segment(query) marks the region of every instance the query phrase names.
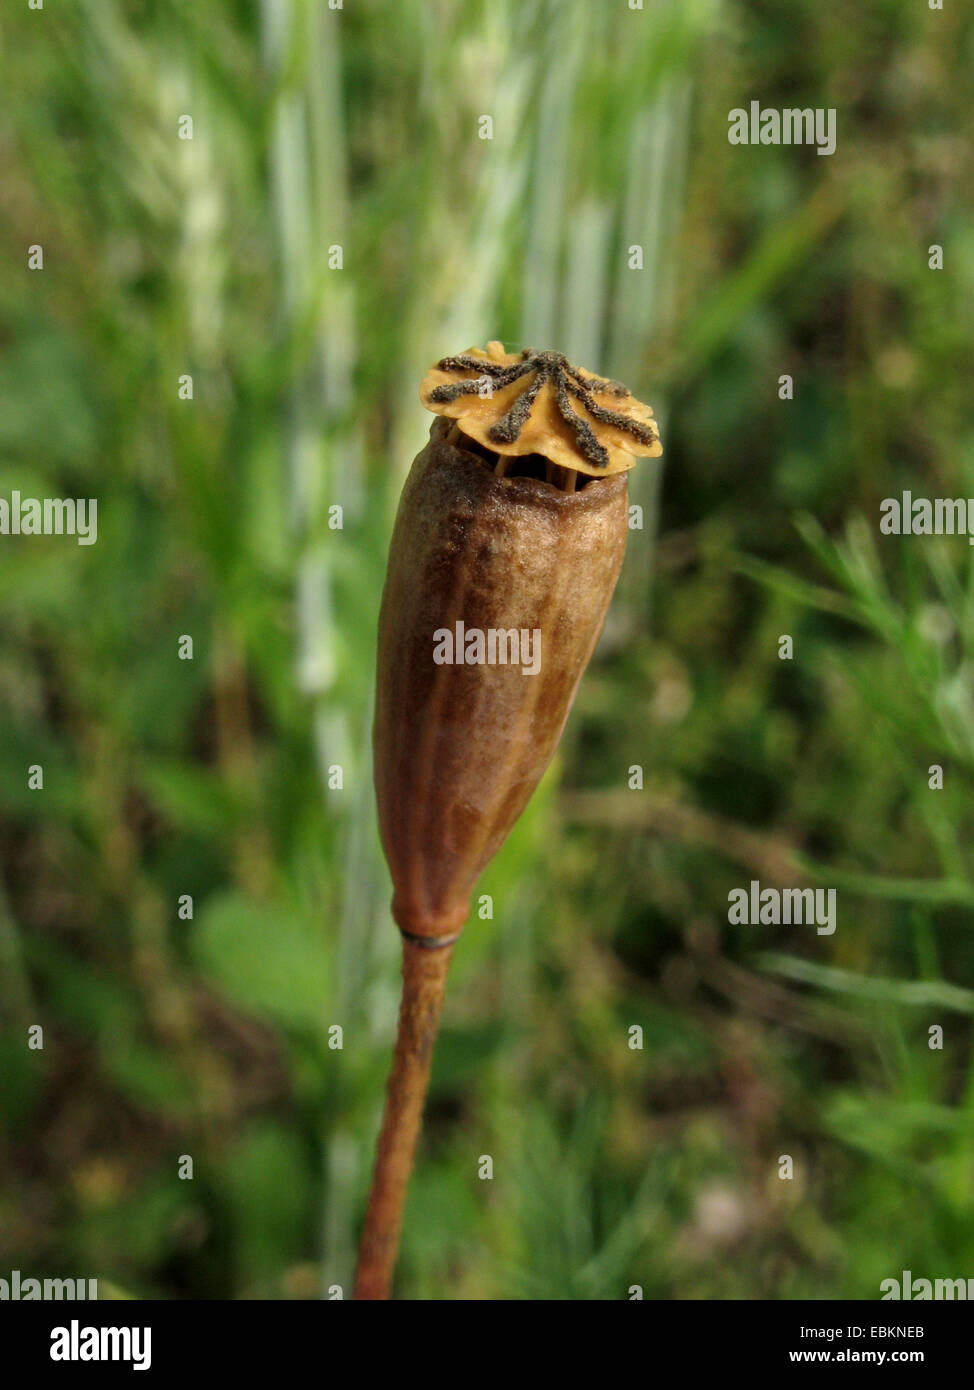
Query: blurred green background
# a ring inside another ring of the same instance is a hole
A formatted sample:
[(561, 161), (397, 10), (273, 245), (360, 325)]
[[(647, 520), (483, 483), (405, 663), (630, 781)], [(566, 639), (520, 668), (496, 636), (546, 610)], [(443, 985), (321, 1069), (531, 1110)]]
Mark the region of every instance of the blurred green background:
[[(631, 386), (660, 416), (666, 456), (632, 475), (643, 511), (598, 655), (584, 681), (555, 766), (479, 890), (493, 896), (493, 920), (472, 920), (457, 950), (396, 1287), (403, 1297), (620, 1299), (636, 1283), (648, 1298), (878, 1297), (881, 1278), (974, 1276), (974, 856), (974, 567), (964, 538), (903, 540), (877, 534), (884, 495), (974, 496), (971, 17), (962, 4), (761, 2), (581, 0), (261, 0), (51, 0), (3, 7), (0, 135), (0, 495), (98, 497), (99, 541), (0, 537), (0, 1274), (98, 1277), (102, 1296), (313, 1298), (350, 1282), (395, 1020), (399, 948), (375, 826), (368, 754), (374, 633), (389, 528), (404, 474), (429, 428), (416, 385), (433, 358), (489, 340), (556, 349)], [(837, 888), (838, 929), (728, 926), (726, 894), (750, 882)], [(729, 146), (727, 112), (750, 102), (837, 108), (837, 149)], [(494, 1181), (477, 1179), (480, 1154), (494, 1157)], [(29, 765), (44, 766), (44, 790), (28, 790)], [(27, 247), (40, 244), (44, 271), (27, 270)]]

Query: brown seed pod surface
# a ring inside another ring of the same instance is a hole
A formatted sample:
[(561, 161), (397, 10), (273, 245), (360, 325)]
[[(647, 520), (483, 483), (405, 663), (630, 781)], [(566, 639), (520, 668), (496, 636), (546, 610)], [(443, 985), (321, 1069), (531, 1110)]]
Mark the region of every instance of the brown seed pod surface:
[[(466, 918), (471, 887), (519, 816), (553, 755), (578, 684), (599, 635), (622, 561), (627, 531), (627, 478), (622, 471), (569, 493), (533, 477), (499, 477), (478, 453), (448, 442), (449, 422), (437, 420), (406, 481), (393, 534), (379, 626), (377, 700), (374, 730), (375, 776), (381, 833), (394, 884), (393, 915), (404, 932), (435, 939), (457, 932)], [(538, 674), (525, 674), (523, 664), (435, 664), (436, 633), (455, 632), (459, 622), (465, 631), (528, 632), (541, 635)]]

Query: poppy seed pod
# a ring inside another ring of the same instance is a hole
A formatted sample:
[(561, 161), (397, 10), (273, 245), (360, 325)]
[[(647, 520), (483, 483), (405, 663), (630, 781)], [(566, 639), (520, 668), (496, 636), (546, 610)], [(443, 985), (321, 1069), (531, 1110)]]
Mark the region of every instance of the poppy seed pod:
[(382, 840), (394, 883), (393, 915), (400, 928), (414, 936), (441, 938), (458, 932), (466, 918), (471, 887), (513, 826), (553, 756), (583, 670), (592, 654), (621, 567), (627, 531), (626, 474), (620, 473), (571, 493), (532, 477), (498, 477), (476, 454), (446, 440), (447, 421), (438, 420), (405, 485), (393, 536), (380, 618), (374, 746), (376, 787)]
[(436, 364), (420, 388), (424, 404), (450, 418), (438, 419), (405, 484), (394, 528), (379, 622), (374, 759), (380, 830), (394, 885), (393, 916), (404, 933), (427, 940), (455, 936), (466, 919), (471, 888), (516, 821), (553, 756), (577, 687), (597, 641), (621, 566), (628, 529), (626, 473), (638, 455), (661, 452), (652, 413), (619, 385), (576, 368), (555, 353), (506, 354), (494, 344)]
[(599, 378), (552, 352), (506, 354), (498, 342), (436, 363), (421, 386), (421, 401), (439, 416), (405, 483), (393, 532), (379, 623), (374, 749), (374, 770), (381, 837), (393, 882), (392, 914), (404, 937), (403, 991), (396, 1048), (360, 1251), (355, 1296), (371, 1300), (389, 1295), (406, 1189), (425, 1096), (451, 949), (467, 917), (472, 886), (516, 822), (553, 756), (582, 674), (596, 644), (621, 567), (628, 527), (627, 474), (637, 456), (661, 454), (653, 413), (617, 382)]

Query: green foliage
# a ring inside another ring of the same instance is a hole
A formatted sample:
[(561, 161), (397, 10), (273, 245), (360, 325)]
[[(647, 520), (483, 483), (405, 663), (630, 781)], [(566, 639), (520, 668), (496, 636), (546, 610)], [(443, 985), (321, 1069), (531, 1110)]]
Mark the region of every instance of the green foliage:
[[(7, 7), (0, 25), (6, 79), (0, 125), (0, 495), (99, 497), (98, 544), (0, 536), (0, 1267), (98, 1278), (106, 1297), (313, 1297), (350, 1279), (397, 1004), (397, 943), (375, 831), (368, 749), (374, 636), (388, 531), (402, 478), (427, 429), (415, 385), (431, 359), (491, 339), (560, 349), (644, 394), (661, 416), (665, 467), (636, 470), (631, 496), (644, 510), (597, 657), (583, 682), (555, 766), (483, 882), (494, 916), (472, 919), (458, 948), (404, 1240), (399, 1290), (426, 1298), (624, 1298), (634, 1283), (649, 1297), (875, 1297), (885, 1276), (965, 1276), (972, 1263), (973, 1004), (974, 554), (961, 538), (902, 540), (877, 533), (882, 497), (973, 495), (971, 152), (963, 140), (974, 29), (963, 6), (646, 1), (642, 12), (569, 0), (382, 3), (84, 0), (72, 6)], [(750, 101), (838, 108), (837, 153), (727, 145), (727, 111)], [(838, 931), (730, 926), (726, 893), (751, 879), (837, 888)], [(31, 244), (44, 245), (44, 272), (25, 269)], [(944, 271), (927, 268), (929, 245), (944, 245)], [(40, 1022), (44, 1051), (23, 1045)]]
[(281, 1024), (316, 1032), (321, 1026), (323, 1001), (331, 997), (330, 956), (316, 922), (303, 920), (279, 906), (269, 911), (243, 897), (230, 895), (210, 900), (194, 932), (195, 949), (202, 970), (237, 1004)]

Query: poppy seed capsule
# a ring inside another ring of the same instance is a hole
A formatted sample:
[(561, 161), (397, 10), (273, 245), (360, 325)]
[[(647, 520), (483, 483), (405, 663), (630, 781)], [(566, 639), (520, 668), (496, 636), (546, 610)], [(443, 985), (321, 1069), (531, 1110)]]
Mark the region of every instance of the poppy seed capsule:
[[(598, 639), (623, 560), (628, 520), (626, 469), (636, 460), (618, 448), (621, 420), (633, 420), (632, 453), (660, 453), (650, 413), (617, 384), (585, 375), (606, 394), (616, 409), (601, 408), (594, 396), (575, 393), (579, 425), (560, 409), (556, 354), (508, 355), (494, 343), (487, 352), (443, 360), (430, 376), (441, 385), (423, 399), (452, 419), (437, 419), (404, 485), (392, 538), (379, 624), (374, 763), (381, 838), (394, 882), (392, 913), (402, 932), (430, 944), (454, 938), (467, 918), (471, 889), (524, 808), (553, 756), (583, 671)], [(505, 475), (507, 467), (537, 468), (544, 438), (528, 456), (517, 434), (541, 392), (536, 383), (540, 382), (558, 414), (544, 426), (562, 438), (539, 462), (557, 452), (563, 489), (537, 476)], [(462, 383), (476, 380), (482, 360), (508, 375), (524, 361), (521, 390), (532, 399), (515, 409), (518, 394), (506, 381), (494, 424)], [(480, 421), (468, 436), (465, 409)], [(607, 461), (603, 477), (596, 462), (600, 448)], [(633, 414), (616, 415), (623, 396)], [(569, 480), (566, 458), (579, 461)], [(461, 387), (441, 383), (452, 373)]]
[(597, 641), (620, 569), (627, 532), (627, 472), (637, 456), (661, 453), (652, 412), (618, 383), (599, 378), (552, 352), (505, 354), (501, 343), (438, 361), (422, 384), (420, 399), (440, 416), (406, 480), (394, 528), (379, 622), (374, 758), (380, 830), (394, 885), (393, 916), (404, 935), (402, 993), (396, 1042), (360, 1247), (354, 1297), (385, 1300), (390, 1295), (407, 1190), (428, 1082), (452, 945), (466, 918), (472, 886), (521, 813), (554, 753), (581, 676)]

